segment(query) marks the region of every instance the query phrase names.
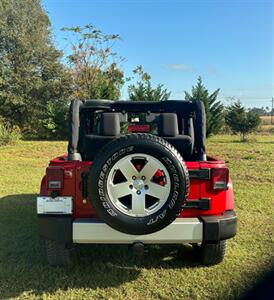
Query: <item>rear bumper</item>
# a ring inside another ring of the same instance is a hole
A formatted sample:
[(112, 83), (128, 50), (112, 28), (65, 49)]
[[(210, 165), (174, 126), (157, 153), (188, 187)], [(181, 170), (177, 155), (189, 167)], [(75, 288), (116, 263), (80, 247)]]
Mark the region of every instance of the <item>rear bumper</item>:
[(189, 243), (198, 243), (202, 242), (203, 232), (203, 223), (197, 218), (186, 218), (188, 219), (177, 218), (173, 223), (161, 230), (152, 234), (140, 235), (132, 235), (123, 233), (115, 230), (103, 222), (95, 222), (91, 220), (75, 220), (73, 223), (73, 243), (89, 243), (130, 244), (136, 242), (141, 242), (145, 244), (166, 244)]
[(225, 213), (220, 216), (208, 216), (202, 217), (200, 218), (203, 223), (203, 239), (208, 242), (217, 242), (221, 240), (225, 240), (233, 237), (236, 235), (237, 227), (237, 217), (235, 212), (233, 211), (226, 211)]
[(66, 244), (73, 243), (113, 244), (130, 244), (136, 242), (141, 242), (145, 244), (170, 244), (193, 243), (199, 243), (204, 242), (213, 243), (233, 237), (236, 233), (237, 219), (236, 215), (234, 211), (228, 211), (220, 216), (213, 216), (197, 218), (178, 218), (171, 224), (165, 228), (155, 233), (144, 235), (130, 235), (115, 230), (103, 222), (93, 219), (77, 219), (73, 220), (71, 216), (39, 216), (39, 230), (42, 237)]

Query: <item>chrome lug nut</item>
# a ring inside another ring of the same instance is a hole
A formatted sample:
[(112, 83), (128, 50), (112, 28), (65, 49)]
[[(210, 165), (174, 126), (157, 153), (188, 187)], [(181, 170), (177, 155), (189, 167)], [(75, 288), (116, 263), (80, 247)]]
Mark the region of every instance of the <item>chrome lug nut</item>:
[(136, 191), (137, 195), (140, 195), (142, 193), (140, 192), (142, 191), (138, 190)]
[(142, 176), (142, 180), (145, 180), (147, 178), (144, 176)]
[(150, 186), (146, 185), (144, 186), (147, 191), (149, 188), (149, 187)]
[(132, 176), (132, 179), (135, 180), (136, 180), (136, 176)]

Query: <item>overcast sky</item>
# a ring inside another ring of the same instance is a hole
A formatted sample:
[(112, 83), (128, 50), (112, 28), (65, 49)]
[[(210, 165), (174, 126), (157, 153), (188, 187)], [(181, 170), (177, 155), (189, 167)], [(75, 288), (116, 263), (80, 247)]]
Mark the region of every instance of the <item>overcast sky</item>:
[[(274, 8), (273, 1), (257, 0), (227, 0), (181, 1), (141, 0), (137, 1), (107, 0), (96, 1), (88, 0), (44, 0), (43, 4), (48, 13), (52, 23), (56, 44), (61, 49), (68, 53), (68, 48), (63, 38), (63, 34), (59, 29), (65, 26), (85, 25), (90, 22), (106, 33), (119, 33), (123, 39), (115, 45), (115, 50), (127, 59), (122, 65), (127, 75), (131, 75), (132, 69), (141, 64), (151, 75), (154, 84), (162, 83), (172, 92), (171, 99), (184, 99), (184, 90), (190, 90), (200, 74), (205, 84), (212, 91), (221, 87), (220, 98), (227, 105), (227, 97), (235, 97), (239, 99), (247, 106), (270, 106), (274, 90), (273, 52), (273, 12)], [(122, 96), (127, 97), (125, 88)]]

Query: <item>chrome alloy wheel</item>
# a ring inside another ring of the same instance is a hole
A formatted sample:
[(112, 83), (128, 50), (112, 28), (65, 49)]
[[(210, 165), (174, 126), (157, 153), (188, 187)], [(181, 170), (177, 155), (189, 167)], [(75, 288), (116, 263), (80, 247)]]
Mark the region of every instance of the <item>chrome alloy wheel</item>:
[(124, 157), (117, 161), (110, 171), (107, 180), (107, 189), (108, 195), (111, 201), (116, 208), (123, 213), (129, 216), (136, 217), (142, 217), (150, 215), (159, 210), (166, 202), (170, 193), (171, 183), (169, 174), (166, 168), (161, 161), (150, 155), (141, 153), (135, 153)]

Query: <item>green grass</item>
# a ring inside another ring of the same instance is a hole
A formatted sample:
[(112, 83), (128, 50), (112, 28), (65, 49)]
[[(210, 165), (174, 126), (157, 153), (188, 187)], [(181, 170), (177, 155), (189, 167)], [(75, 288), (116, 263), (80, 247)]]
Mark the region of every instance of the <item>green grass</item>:
[(173, 299), (217, 299), (237, 297), (261, 278), (270, 269), (273, 262), (273, 216), (274, 136), (253, 137), (249, 143), (239, 143), (235, 137), (218, 136), (208, 140), (208, 152), (226, 160), (233, 180), (236, 200), (236, 208), (239, 220), (237, 237), (229, 241), (227, 256), (222, 264), (209, 268), (198, 264), (189, 246), (150, 246), (143, 262), (136, 262), (128, 251), (126, 246), (89, 246), (83, 247), (77, 264), (73, 267), (61, 268), (53, 268), (46, 264), (42, 245), (37, 235), (37, 222), (35, 212), (35, 195), (39, 189), (39, 184), (49, 159), (66, 151), (66, 142), (22, 142), (15, 146), (0, 147), (0, 284), (0, 299), (14, 298), (27, 299)]

